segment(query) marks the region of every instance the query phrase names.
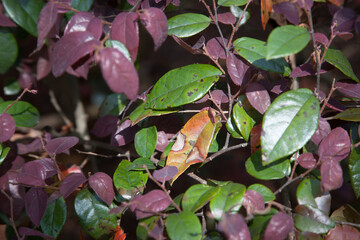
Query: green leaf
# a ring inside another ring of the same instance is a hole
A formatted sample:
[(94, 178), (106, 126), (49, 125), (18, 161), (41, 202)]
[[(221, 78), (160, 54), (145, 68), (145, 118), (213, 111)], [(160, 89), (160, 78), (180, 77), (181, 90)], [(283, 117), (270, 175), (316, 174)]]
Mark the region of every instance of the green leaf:
[(265, 203), (275, 200), (275, 196), (271, 190), (265, 186), (261, 184), (254, 184), (250, 186), (249, 186), (247, 190), (253, 190), (259, 193), (263, 196)]
[(147, 180), (148, 176), (147, 173), (143, 173), (142, 171), (135, 171), (129, 170), (130, 165), (131, 167), (131, 162), (127, 160), (122, 160), (115, 171), (113, 178), (114, 184), (117, 189), (124, 189), (130, 191), (132, 191), (142, 187), (146, 185)]
[(145, 240), (149, 239), (148, 232), (153, 230), (157, 225), (158, 220), (159, 222), (160, 217), (158, 216), (154, 216), (140, 220), (136, 230), (136, 235), (137, 239), (141, 240)]
[(333, 116), (334, 119), (338, 119), (348, 121), (359, 122), (360, 120), (360, 108), (349, 108), (337, 114), (338, 115)]
[(45, 212), (40, 224), (42, 232), (47, 235), (57, 238), (66, 221), (67, 213), (67, 207), (65, 201), (63, 197), (60, 197), (48, 204)]
[(287, 25), (275, 28), (270, 34), (268, 38), (266, 50), (267, 50), (266, 55), (266, 60), (274, 59), (287, 56), (298, 53), (305, 48), (310, 40), (310, 36), (306, 28), (290, 25)]
[(340, 50), (334, 49), (329, 48), (326, 53), (324, 59), (326, 61), (333, 65), (337, 68), (343, 73), (347, 76), (358, 82), (359, 82), (359, 79), (358, 79), (353, 71), (351, 66), (348, 60)]
[(202, 236), (201, 225), (199, 220), (195, 214), (191, 212), (185, 211), (182, 212), (168, 215), (167, 219), (166, 220), (166, 229), (169, 236), (171, 240), (200, 240)]
[(219, 69), (211, 65), (205, 64), (194, 64), (171, 70), (161, 77), (154, 86), (151, 92), (147, 97), (145, 108), (162, 109), (179, 106), (193, 102), (204, 96), (208, 90), (212, 87), (214, 83), (218, 81), (219, 77), (222, 73)]
[(16, 40), (13, 34), (5, 28), (0, 28), (0, 74), (6, 73), (8, 69), (14, 64), (18, 54), (18, 48)]
[(229, 133), (230, 133), (233, 138), (243, 139), (243, 138), (240, 133), (233, 118), (234, 117), (229, 117), (226, 124), (226, 128)]
[(106, 47), (112, 47), (118, 50), (131, 62), (132, 62), (132, 60), (130, 56), (130, 54), (128, 50), (125, 45), (121, 42), (116, 40), (107, 40), (105, 43)]
[(233, 43), (236, 52), (250, 63), (259, 68), (264, 70), (273, 72), (281, 74), (285, 76), (290, 76), (291, 70), (284, 58), (280, 58), (276, 59), (268, 60), (265, 59), (266, 49), (266, 43), (260, 40), (255, 39), (247, 37), (241, 37), (243, 38), (236, 39)]
[[(12, 77), (4, 79), (4, 94), (7, 95), (14, 95), (18, 94), (21, 90), (22, 89), (20, 85), (19, 84), (18, 80), (15, 78)], [(0, 50), (0, 59), (2, 59), (1, 54), (4, 52)], [(5, 56), (8, 58), (10, 54), (9, 54)], [(0, 66), (3, 66), (1, 63)], [(8, 59), (5, 60), (8, 61)], [(1, 32), (1, 28), (0, 31)], [(1, 36), (1, 33), (0, 34)]]
[(38, 35), (37, 28), (37, 22), (42, 8), (44, 4), (42, 0), (3, 0), (2, 2), (5, 9), (11, 19), (20, 26), (35, 37)]
[(265, 180), (280, 179), (284, 177), (289, 175), (291, 171), (291, 167), (290, 162), (288, 159), (282, 159), (275, 161), (270, 164), (263, 166), (261, 158), (261, 152), (260, 150), (251, 155), (250, 157), (246, 162), (245, 164), (247, 172), (255, 178)]
[(128, 170), (144, 170), (144, 167), (141, 166), (145, 165), (149, 170), (153, 169), (157, 169), (156, 168), (154, 164), (150, 159), (142, 157), (140, 157), (133, 161), (129, 167), (128, 166)]
[(141, 130), (137, 132), (134, 139), (136, 152), (141, 156), (146, 158), (150, 158), (152, 155), (154, 153), (157, 141), (157, 130), (155, 126), (151, 126), (151, 127), (141, 129)]
[(208, 27), (211, 21), (210, 18), (204, 15), (195, 13), (184, 13), (186, 14), (181, 14), (173, 17), (168, 20), (168, 35), (174, 35), (180, 38), (192, 36), (202, 31)]
[[(360, 196), (360, 150), (360, 146), (351, 149), (351, 152), (349, 158), (349, 165), (348, 163), (350, 179), (352, 186), (352, 187), (357, 198), (359, 198)], [(352, 145), (353, 144), (358, 143), (360, 139), (358, 135), (358, 126), (357, 124), (353, 124), (353, 125), (350, 132)]]
[(264, 234), (268, 223), (274, 214), (275, 215), (277, 212), (278, 211), (272, 208), (271, 208), (269, 212), (263, 215), (255, 215), (253, 219), (249, 222), (249, 229), (252, 239), (253, 240), (257, 240), (261, 238)]
[(2, 164), (5, 159), (7, 155), (10, 150), (10, 147), (4, 147), (0, 142), (0, 165)]
[(283, 93), (270, 105), (264, 116), (263, 123), (263, 130), (261, 138), (261, 143), (264, 163), (267, 164), (287, 156), (302, 148), (311, 138), (318, 127), (319, 109), (319, 102), (313, 94), (311, 90), (307, 89), (298, 89)]
[(112, 214), (109, 214), (109, 207), (98, 199), (95, 194), (91, 193), (88, 189), (82, 189), (78, 194), (75, 199), (75, 211), (79, 219), (81, 225), (84, 230), (91, 236), (96, 239), (100, 238), (102, 235), (112, 233), (116, 228), (117, 223), (116, 220), (116, 215)]
[(250, 13), (249, 11), (245, 11), (244, 16), (243, 13), (244, 10), (242, 8), (235, 6), (230, 6), (230, 10), (233, 15), (237, 18), (239, 18), (243, 15), (243, 17), (239, 25), (239, 27), (246, 23), (249, 19), (250, 17)]
[(249, 0), (218, 0), (218, 5), (227, 7), (232, 6), (241, 6), (245, 5), (248, 1)]
[(104, 117), (102, 116), (109, 115), (118, 116), (124, 109), (127, 105), (129, 101), (128, 100), (125, 96), (124, 94), (118, 94), (114, 93), (107, 96), (102, 103), (99, 108), (99, 117)]
[(239, 102), (235, 104), (233, 108), (233, 113), (232, 117), (238, 129), (245, 141), (248, 141), (249, 139), (250, 134), (251, 130), (255, 124), (255, 121), (250, 117), (246, 111), (243, 106), (240, 105), (240, 102)]
[(208, 185), (202, 184), (198, 184), (191, 186), (185, 193), (182, 200), (182, 206), (183, 210), (193, 212), (195, 212), (203, 206), (212, 198), (218, 193), (220, 189), (217, 187), (213, 187)]
[(149, 108), (145, 108), (145, 102), (142, 102), (134, 111), (133, 110), (129, 116), (130, 121), (131, 119), (132, 125), (134, 125), (138, 123), (144, 119), (151, 116), (159, 116), (172, 113), (179, 111), (179, 109), (173, 108), (175, 109), (159, 110), (154, 110)]
[[(37, 109), (34, 106), (27, 102), (23, 101), (18, 101), (12, 106), (11, 107), (7, 112), (9, 114), (14, 118), (16, 126), (19, 127), (33, 127), (38, 123), (39, 119), (39, 113)], [(0, 112), (2, 112), (14, 101), (8, 101), (0, 103)]]
[(320, 181), (312, 177), (307, 177), (298, 185), (296, 194), (297, 200), (299, 205), (311, 206), (315, 208), (318, 208), (315, 198), (317, 195), (321, 194), (321, 188)]
[[(71, 6), (75, 9), (81, 11), (85, 11), (85, 12), (89, 11), (93, 3), (93, 0), (72, 0), (71, 2)], [(67, 18), (69, 19), (76, 14), (72, 11), (66, 13)]]
[(311, 206), (307, 206), (299, 205), (295, 208), (295, 213), (293, 218), (295, 227), (301, 231), (307, 232), (318, 233), (326, 233), (331, 229), (335, 227), (335, 225), (333, 221), (326, 215), (320, 210)]
[(236, 183), (229, 183), (220, 187), (219, 186), (220, 190), (210, 202), (210, 209), (212, 214), (215, 219), (220, 220), (223, 214), (227, 212), (231, 209), (230, 213), (234, 213), (238, 211), (241, 207), (242, 200), (245, 192), (246, 191), (246, 187), (244, 185)]

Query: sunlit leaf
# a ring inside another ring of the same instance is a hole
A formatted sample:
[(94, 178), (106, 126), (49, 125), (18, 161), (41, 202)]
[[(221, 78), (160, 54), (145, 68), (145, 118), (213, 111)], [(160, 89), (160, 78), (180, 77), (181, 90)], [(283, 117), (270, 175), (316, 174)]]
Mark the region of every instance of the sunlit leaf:
[(255, 121), (249, 115), (246, 111), (244, 107), (242, 106), (240, 102), (239, 102), (233, 106), (233, 114), (232, 116), (236, 125), (237, 128), (244, 139), (246, 141), (250, 140), (249, 139), (250, 134), (251, 130), (255, 124)]
[(95, 191), (98, 197), (102, 200), (108, 205), (110, 206), (113, 200), (114, 200), (115, 194), (113, 187), (113, 182), (110, 176), (109, 177), (106, 173), (100, 172), (96, 172), (96, 173), (90, 176), (88, 180), (89, 182), (90, 187)]
[(107, 47), (111, 47), (114, 48), (118, 50), (130, 61), (132, 61), (130, 54), (128, 50), (125, 45), (121, 42), (116, 40), (108, 40), (105, 42), (105, 46)]
[(321, 142), (318, 150), (319, 160), (323, 162), (324, 161), (333, 160), (339, 162), (344, 159), (349, 155), (351, 149), (351, 145), (350, 138), (347, 131), (340, 127), (337, 127), (330, 132)]
[(355, 240), (360, 238), (360, 234), (358, 230), (356, 228), (343, 224), (345, 225), (338, 225), (334, 228), (329, 231), (326, 236), (326, 240), (330, 240), (347, 239), (353, 239)]
[[(13, 118), (14, 118), (16, 126), (21, 127), (33, 127), (38, 123), (39, 119), (39, 113), (37, 109), (34, 106), (27, 102), (23, 101), (17, 101), (6, 113), (10, 114)], [(0, 112), (3, 112), (8, 106), (9, 105), (13, 103), (13, 101), (8, 101), (0, 103)]]
[(263, 197), (259, 192), (252, 190), (247, 190), (244, 195), (243, 201), (243, 205), (249, 214), (253, 214), (257, 212), (258, 211), (263, 211), (265, 208), (265, 202)]
[(242, 6), (246, 4), (247, 2), (247, 0), (218, 0), (218, 5), (226, 7), (233, 6)]
[(117, 189), (124, 189), (130, 191), (136, 191), (136, 189), (140, 188), (146, 184), (148, 176), (147, 174), (140, 171), (129, 170), (130, 165), (131, 167), (131, 162), (127, 160), (122, 160), (115, 171), (113, 177), (114, 184)]
[(210, 18), (204, 15), (195, 13), (186, 13), (184, 14), (180, 14), (169, 19), (168, 22), (168, 34), (170, 35), (174, 35), (180, 38), (192, 36), (202, 31), (208, 27), (211, 21)]
[(201, 229), (201, 225), (199, 220), (195, 214), (187, 211), (183, 211), (181, 212), (168, 215), (167, 219), (166, 220), (166, 229), (169, 236), (171, 240), (185, 240), (183, 239), (192, 240), (200, 240), (202, 235)]
[(0, 115), (0, 142), (4, 142), (8, 140), (14, 135), (16, 128), (15, 122), (13, 117), (9, 114), (8, 113), (4, 113)]
[(348, 60), (340, 50), (334, 49), (329, 48), (326, 53), (324, 59), (326, 61), (333, 65), (337, 68), (343, 73), (347, 76), (358, 82), (359, 82), (359, 80), (353, 71), (353, 70)]
[(154, 215), (154, 213), (158, 213), (164, 210), (170, 205), (171, 201), (170, 201), (168, 196), (164, 191), (157, 189), (149, 192), (143, 195), (139, 195), (134, 198), (129, 204), (130, 205), (130, 209), (136, 214), (136, 218), (139, 219), (145, 218)]
[(218, 193), (220, 189), (218, 188), (203, 184), (198, 184), (191, 186), (185, 193), (182, 200), (182, 206), (183, 210), (193, 212), (195, 212), (203, 206), (212, 198)]
[(309, 206), (298, 205), (295, 209), (294, 221), (295, 227), (301, 231), (303, 231), (315, 233), (326, 233), (331, 229), (335, 227), (335, 225), (333, 221), (319, 209)]
[(265, 203), (271, 201), (275, 200), (275, 196), (271, 190), (267, 187), (261, 184), (252, 184), (246, 189), (249, 190), (253, 190), (259, 193), (263, 196)]
[(294, 225), (292, 217), (284, 213), (280, 212), (277, 212), (271, 219), (266, 228), (265, 235), (265, 239), (268, 240), (282, 240), (287, 238), (289, 234), (293, 229)]
[(316, 202), (314, 198), (320, 194), (321, 194), (320, 181), (312, 177), (308, 178), (306, 178), (301, 182), (297, 188), (296, 195), (299, 206), (300, 205), (312, 206), (312, 207), (316, 208), (318, 207)]
[(228, 240), (229, 239), (233, 239), (250, 240), (251, 238), (249, 230), (247, 225), (244, 219), (241, 215), (237, 214), (224, 214), (218, 226), (218, 230), (224, 233)]
[(134, 141), (135, 141), (135, 148), (137, 153), (141, 156), (146, 158), (150, 158), (153, 153), (154, 153), (156, 145), (157, 139), (157, 131), (155, 126), (151, 126), (151, 127), (141, 129), (140, 131), (136, 133)]

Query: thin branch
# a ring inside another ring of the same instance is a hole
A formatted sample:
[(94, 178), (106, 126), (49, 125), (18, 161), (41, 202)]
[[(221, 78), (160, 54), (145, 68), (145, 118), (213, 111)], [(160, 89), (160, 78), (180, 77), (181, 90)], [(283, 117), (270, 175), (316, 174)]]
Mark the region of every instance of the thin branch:
[(192, 172), (189, 172), (187, 175), (197, 181), (202, 184), (207, 184), (207, 181), (198, 176)]
[(54, 90), (49, 90), (49, 93), (50, 101), (53, 106), (65, 123), (67, 125), (73, 125), (73, 123), (71, 121), (65, 114), (62, 110), (59, 104), (53, 91)]
[(26, 92), (29, 92), (33, 94), (37, 94), (37, 90), (30, 90), (27, 88), (25, 88), (21, 94), (20, 93), (20, 97), (19, 95), (16, 100), (15, 100), (10, 104), (6, 107), (2, 113), (3, 114), (7, 112), (11, 107), (21, 99)]
[[(226, 117), (224, 112), (221, 108), (212, 97), (212, 95), (210, 91), (209, 90), (210, 99), (214, 104), (220, 112), (224, 119), (227, 121), (227, 117)], [(221, 106), (221, 103), (220, 104)]]
[(17, 238), (18, 239), (23, 239), (23, 237), (20, 237), (19, 233), (16, 226), (14, 219), (14, 214), (13, 199), (12, 197), (8, 195), (4, 189), (1, 190), (1, 191), (8, 199), (10, 203), (10, 221), (14, 231)]
[(330, 91), (328, 95), (324, 101), (324, 102), (321, 108), (319, 113), (319, 117), (321, 117), (322, 113), (323, 112), (325, 108), (328, 103), (329, 100), (331, 96), (335, 90), (336, 89), (335, 84), (335, 77), (333, 77), (332, 85)]
[(220, 155), (225, 153), (236, 149), (241, 148), (248, 146), (248, 143), (242, 143), (237, 145), (236, 145), (226, 148), (224, 148), (217, 152), (213, 154), (204, 161), (208, 162), (206, 161), (212, 161), (212, 160)]
[(340, 221), (334, 220), (335, 223), (339, 224), (352, 226), (358, 228), (360, 228), (360, 224), (353, 223), (349, 222)]
[(215, 59), (209, 54), (205, 45), (203, 47), (204, 52), (203, 54), (211, 59), (212, 63), (213, 61), (217, 67), (221, 70), (223, 74), (226, 74), (224, 70), (216, 59)]
[(227, 47), (224, 36), (223, 35), (222, 31), (219, 25), (218, 21), (217, 8), (215, 0), (213, 0), (213, 4), (214, 12), (215, 19), (213, 19), (214, 23), (217, 28), (223, 43), (223, 46), (225, 50), (226, 56), (230, 55), (229, 54), (229, 49)]

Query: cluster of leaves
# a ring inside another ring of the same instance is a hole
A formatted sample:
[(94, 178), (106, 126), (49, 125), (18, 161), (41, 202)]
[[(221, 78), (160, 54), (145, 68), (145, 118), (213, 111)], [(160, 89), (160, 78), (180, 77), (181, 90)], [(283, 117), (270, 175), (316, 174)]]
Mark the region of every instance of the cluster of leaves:
[[(21, 69), (18, 80), (4, 84), (4, 91), (12, 94), (24, 89), (17, 100), (0, 102), (0, 118), (1, 220), (7, 225), (9, 237), (37, 236), (52, 239), (58, 237), (66, 221), (68, 206), (64, 200), (75, 193), (74, 209), (83, 229), (95, 239), (112, 234), (118, 240), (127, 238), (118, 224), (126, 211), (132, 212), (138, 221), (136, 238), (173, 239), (285, 239), (290, 236), (300, 239), (316, 239), (324, 236), (328, 239), (359, 239), (358, 205), (345, 205), (333, 210), (331, 191), (341, 188), (348, 180), (357, 199), (360, 195), (360, 139), (359, 116), (360, 82), (342, 51), (330, 47), (336, 37), (344, 39), (352, 38), (354, 29), (359, 36), (360, 17), (340, 1), (330, 1), (329, 8), (332, 14), (328, 37), (313, 27), (312, 8), (326, 4), (319, 1), (306, 0), (274, 2), (267, 0), (261, 0), (261, 20), (264, 29), (270, 18), (281, 18), (279, 26), (271, 30), (266, 42), (252, 37), (235, 38), (235, 33), (251, 18), (249, 9), (257, 4), (249, 0), (216, 0), (195, 2), (205, 11), (182, 13), (167, 19), (166, 8), (190, 4), (184, 0), (129, 0), (121, 5), (114, 19), (98, 10), (92, 0), (58, 0), (43, 1), (2, 0), (0, 19), (0, 73), (6, 73), (16, 65)], [(31, 65), (36, 66), (36, 79), (40, 80), (51, 74), (55, 78), (67, 74), (86, 79), (91, 66), (100, 65), (103, 78), (113, 93), (105, 99), (99, 110), (99, 118), (90, 132), (98, 138), (110, 137), (110, 144), (120, 147), (134, 143), (134, 152), (122, 159), (111, 177), (102, 171), (85, 176), (81, 166), (74, 165), (67, 169), (58, 163), (57, 155), (67, 153), (85, 137), (73, 131), (73, 136), (55, 137), (49, 133), (39, 132), (37, 137), (29, 141), (18, 141), (14, 133), (21, 127), (32, 128), (39, 122), (39, 112), (33, 105), (21, 99), (25, 93), (36, 94), (36, 84)], [(205, 55), (209, 62), (192, 64), (173, 69), (165, 74), (146, 92), (138, 94), (140, 84), (137, 70), (139, 42), (139, 21), (151, 37), (156, 51), (170, 35), (178, 45), (193, 54)], [(256, 182), (249, 186), (231, 181), (205, 180), (195, 175), (193, 171), (223, 154), (239, 148), (248, 148), (245, 166), (247, 173), (259, 180), (279, 180), (280, 189), (274, 190)], [(32, 54), (37, 56), (36, 61), (30, 62), (19, 58), (18, 45), (14, 34), (24, 30), (37, 39), (37, 45)], [(171, 196), (170, 189), (175, 182), (187, 174), (200, 182), (177, 196)], [(296, 85), (297, 77), (316, 76), (317, 86), (314, 92), (306, 88), (288, 87)], [(330, 91), (327, 95), (319, 89), (322, 73), (332, 74), (333, 80)], [(276, 197), (280, 194), (292, 194), (286, 189), (290, 185), (296, 187), (295, 200), (289, 204)], [(310, 47), (311, 52), (307, 61), (297, 67), (294, 56)], [(213, 27), (218, 32), (215, 37), (207, 39), (200, 34)], [(194, 113), (183, 125), (179, 118), (190, 112)], [(148, 178), (156, 184), (156, 189), (148, 189)], [(31, 223), (21, 221), (24, 210)], [(189, 44), (188, 37), (200, 39), (193, 45)], [(231, 29), (225, 38), (225, 29)], [(37, 156), (35, 161), (28, 156)]]

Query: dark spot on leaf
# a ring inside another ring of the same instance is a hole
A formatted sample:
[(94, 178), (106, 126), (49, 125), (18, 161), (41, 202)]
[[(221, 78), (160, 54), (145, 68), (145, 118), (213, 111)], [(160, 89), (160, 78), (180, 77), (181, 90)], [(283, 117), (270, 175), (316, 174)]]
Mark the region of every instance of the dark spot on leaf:
[(88, 230), (89, 232), (94, 230), (93, 226), (92, 228), (89, 228)]
[(194, 89), (195, 92), (199, 91), (198, 90), (198, 88)]
[(200, 79), (200, 82), (204, 82), (204, 80), (202, 79)]
[(244, 122), (242, 123), (245, 125), (248, 123)]
[(307, 116), (307, 112), (303, 112), (304, 117), (306, 118)]
[(167, 108), (171, 108), (170, 104), (169, 106), (168, 104)]
[(311, 108), (314, 110), (317, 108), (313, 105), (311, 105)]
[(165, 98), (162, 98), (161, 101), (164, 101)]
[(195, 74), (192, 76), (195, 78), (198, 76)]
[(264, 138), (265, 134), (265, 131), (262, 131), (261, 133), (261, 137), (262, 135)]
[(195, 145), (195, 141), (194, 140), (190, 140), (189, 143), (192, 147), (193, 146)]
[(194, 92), (187, 92), (187, 95), (190, 97), (193, 93)]
[(251, 46), (251, 49), (254, 49), (254, 46)]
[(292, 137), (289, 137), (289, 140), (292, 141)]

